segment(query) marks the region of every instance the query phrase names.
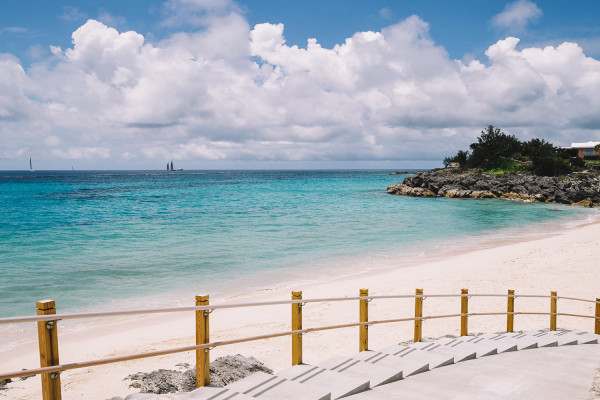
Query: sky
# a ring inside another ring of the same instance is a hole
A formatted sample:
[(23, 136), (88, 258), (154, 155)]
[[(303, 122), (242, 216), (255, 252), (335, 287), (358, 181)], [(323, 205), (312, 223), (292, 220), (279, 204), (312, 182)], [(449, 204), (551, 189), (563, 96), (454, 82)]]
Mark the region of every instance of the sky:
[(600, 1), (526, 0), (509, 1), (487, 0), (320, 0), (117, 0), (74, 2), (59, 0), (4, 0), (0, 2), (0, 170), (28, 169), (30, 156), (36, 169), (164, 169), (168, 160), (183, 169), (395, 168), (437, 168), (445, 157), (467, 148), (489, 123), (523, 140), (539, 137), (563, 147), (573, 142), (600, 141)]

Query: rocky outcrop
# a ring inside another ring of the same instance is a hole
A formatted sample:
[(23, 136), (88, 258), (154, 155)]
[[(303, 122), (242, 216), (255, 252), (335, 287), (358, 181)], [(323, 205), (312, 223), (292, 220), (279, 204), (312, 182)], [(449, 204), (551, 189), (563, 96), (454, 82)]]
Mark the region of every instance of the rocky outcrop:
[(5, 387), (7, 384), (12, 382), (12, 380), (10, 379), (2, 379), (4, 380), (0, 380), (0, 391), (5, 389)]
[[(173, 393), (189, 392), (196, 388), (196, 376), (195, 367), (190, 369), (188, 364), (179, 364), (178, 366), (183, 367), (185, 371), (169, 370), (161, 369), (147, 373), (140, 372), (124, 378), (132, 381), (130, 387), (140, 389), (140, 394), (127, 395), (126, 400), (159, 400), (176, 399), (180, 397), (166, 395)], [(223, 386), (243, 378), (255, 372), (261, 372), (272, 374), (272, 370), (253, 357), (247, 357), (239, 355), (220, 357), (210, 363), (210, 378), (212, 386)], [(114, 397), (110, 400), (123, 400), (118, 397)], [(164, 396), (157, 396), (151, 394), (160, 394)]]
[(484, 174), (477, 170), (464, 170), (446, 168), (422, 172), (415, 176), (405, 178), (403, 182), (388, 187), (386, 192), (393, 194), (430, 197), (437, 196), (464, 198), (502, 198), (529, 201), (562, 203), (567, 204), (574, 204), (589, 207), (600, 204), (600, 180), (597, 173), (577, 173), (564, 177), (542, 177), (529, 174)]

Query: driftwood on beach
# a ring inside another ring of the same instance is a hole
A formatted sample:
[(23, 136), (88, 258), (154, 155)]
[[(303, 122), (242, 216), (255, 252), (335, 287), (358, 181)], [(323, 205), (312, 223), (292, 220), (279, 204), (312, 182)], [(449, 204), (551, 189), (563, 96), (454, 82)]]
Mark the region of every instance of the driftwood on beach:
[(597, 172), (574, 173), (567, 176), (553, 177), (543, 177), (530, 174), (485, 174), (478, 170), (463, 170), (455, 168), (443, 168), (419, 173), (415, 176), (405, 178), (403, 182), (387, 187), (387, 193), (412, 196), (433, 197), (438, 196), (464, 198), (502, 198), (541, 202), (549, 202), (567, 204), (574, 204), (589, 207), (600, 204), (600, 180)]

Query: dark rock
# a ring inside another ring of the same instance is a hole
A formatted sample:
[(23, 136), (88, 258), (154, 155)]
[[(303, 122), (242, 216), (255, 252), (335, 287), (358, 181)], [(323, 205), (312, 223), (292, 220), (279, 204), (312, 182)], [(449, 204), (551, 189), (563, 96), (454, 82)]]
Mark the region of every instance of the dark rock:
[(180, 386), (179, 386), (183, 373), (178, 371), (172, 370), (159, 369), (159, 370), (146, 373), (139, 372), (135, 374), (130, 375), (125, 379), (129, 379), (133, 381), (130, 387), (139, 388), (141, 393), (153, 393), (157, 394), (172, 393), (180, 391)]
[[(273, 370), (267, 367), (262, 363), (253, 357), (246, 357), (239, 355), (231, 356), (219, 357), (212, 363), (210, 368), (211, 378), (211, 384), (219, 386), (223, 386), (243, 378), (255, 372), (263, 372), (269, 374), (273, 374)], [(194, 377), (194, 385), (195, 383), (195, 375)]]
[[(140, 389), (140, 393), (166, 394), (167, 393), (188, 392), (196, 389), (196, 373), (195, 365), (192, 369), (188, 369), (182, 372), (181, 371), (160, 369), (149, 373), (144, 373), (140, 372), (130, 375), (126, 378), (132, 381), (130, 387)], [(211, 385), (216, 386), (223, 386), (243, 378), (255, 372), (264, 372), (272, 375), (272, 370), (253, 357), (246, 357), (239, 355), (220, 357), (210, 364), (210, 375)], [(133, 400), (128, 395), (127, 399)]]
[(393, 171), (395, 172), (390, 172), (389, 175), (414, 175), (418, 173), (422, 172), (424, 171)]
[(11, 378), (7, 379), (0, 380), (0, 390), (6, 390), (9, 389), (5, 387), (7, 384), (12, 382)]
[(393, 194), (429, 197), (438, 196), (468, 198), (502, 198), (518, 200), (544, 202), (552, 202), (587, 206), (600, 203), (600, 181), (598, 173), (594, 172), (574, 174), (564, 177), (541, 177), (529, 174), (482, 174), (479, 170), (436, 169), (429, 171), (422, 172), (415, 176), (405, 178), (403, 182), (388, 187), (386, 192)]
[(591, 199), (585, 199), (573, 204), (574, 205), (586, 207), (592, 207), (593, 205)]

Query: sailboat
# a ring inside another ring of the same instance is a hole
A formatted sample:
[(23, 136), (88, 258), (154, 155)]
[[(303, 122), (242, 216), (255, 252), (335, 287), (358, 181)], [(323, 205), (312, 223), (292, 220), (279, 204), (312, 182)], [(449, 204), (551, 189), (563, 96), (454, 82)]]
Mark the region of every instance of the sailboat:
[(32, 163), (31, 156), (29, 161), (30, 167), (30, 172), (34, 172), (34, 169), (32, 167)]
[(173, 161), (171, 161), (169, 165), (169, 161), (167, 164), (167, 171), (183, 171), (183, 168), (180, 168), (174, 169)]

